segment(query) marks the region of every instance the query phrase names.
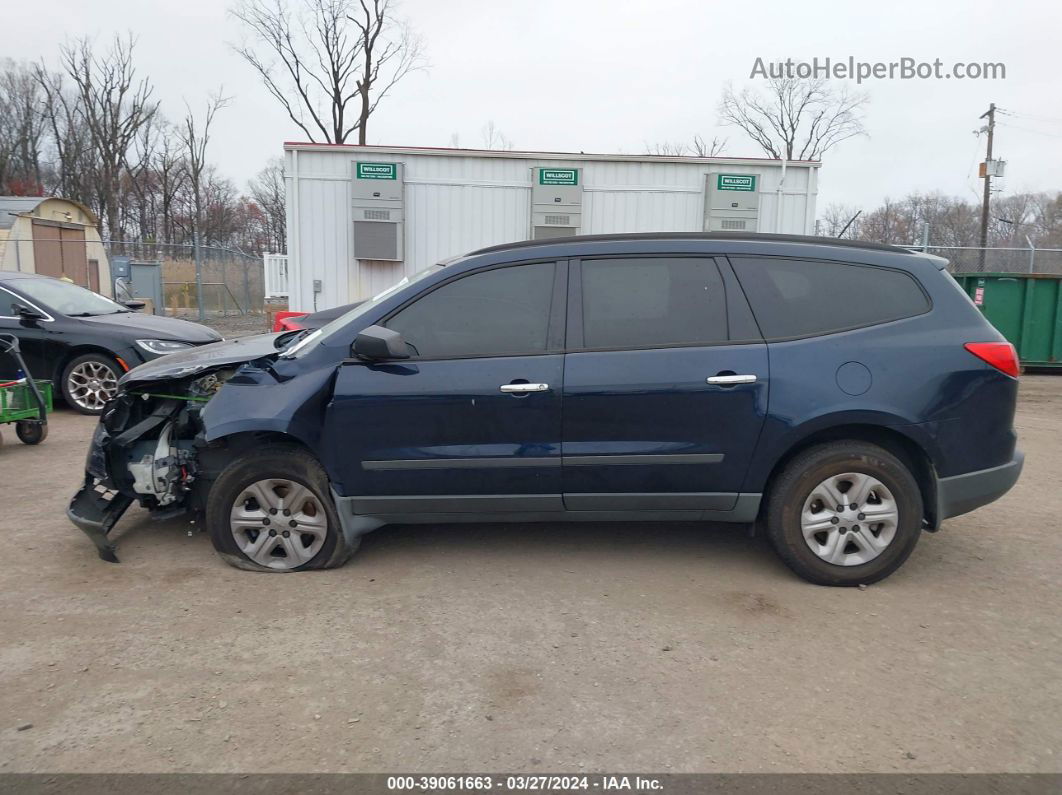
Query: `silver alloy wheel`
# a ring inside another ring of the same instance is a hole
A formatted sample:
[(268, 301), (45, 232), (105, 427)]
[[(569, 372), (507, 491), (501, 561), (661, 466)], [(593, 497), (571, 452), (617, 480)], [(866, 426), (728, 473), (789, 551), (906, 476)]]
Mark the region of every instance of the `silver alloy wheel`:
[(75, 403), (82, 408), (92, 411), (102, 410), (107, 401), (115, 397), (118, 392), (117, 374), (109, 365), (99, 361), (86, 361), (79, 364), (70, 371), (67, 381), (68, 394)]
[(248, 558), (259, 565), (278, 570), (288, 570), (306, 564), (317, 555), (326, 540), (328, 528), (327, 514), (318, 499), (309, 488), (292, 480), (277, 478), (258, 480), (244, 488), (236, 498), (230, 512), (230, 528), (237, 546)]
[(849, 472), (831, 476), (814, 488), (805, 501), (801, 514), (801, 524), (803, 536), (810, 549), (821, 559), (834, 565), (851, 566), (864, 564), (878, 557), (892, 542), (898, 527), (898, 507), (892, 494), (882, 482), (864, 473)]

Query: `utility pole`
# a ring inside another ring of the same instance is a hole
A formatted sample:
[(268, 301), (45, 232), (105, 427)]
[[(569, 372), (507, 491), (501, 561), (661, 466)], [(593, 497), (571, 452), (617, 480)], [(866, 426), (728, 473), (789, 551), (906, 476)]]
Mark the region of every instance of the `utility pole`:
[(988, 111), (981, 115), (981, 119), (987, 118), (987, 141), (984, 180), (984, 188), (980, 237), (979, 270), (984, 271), (986, 260), (986, 253), (989, 217), (989, 213), (991, 182), (991, 173), (989, 164), (992, 159), (992, 153), (996, 107), (994, 103), (990, 103)]

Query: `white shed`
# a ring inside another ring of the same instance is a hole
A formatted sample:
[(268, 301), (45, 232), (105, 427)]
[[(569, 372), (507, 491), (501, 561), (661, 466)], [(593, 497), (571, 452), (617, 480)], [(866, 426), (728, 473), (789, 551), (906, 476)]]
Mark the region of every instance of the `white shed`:
[(529, 239), (601, 233), (723, 230), (812, 234), (819, 162), (759, 159), (586, 154), (285, 143), (287, 204), (289, 307), (298, 311), (320, 310), (370, 297), (405, 276), (445, 259), (486, 246)]
[(97, 228), (97, 218), (90, 209), (77, 201), (55, 197), (22, 197), (0, 196), (0, 270), (34, 273), (60, 278), (65, 277), (80, 285), (109, 296), (112, 292), (108, 258)]

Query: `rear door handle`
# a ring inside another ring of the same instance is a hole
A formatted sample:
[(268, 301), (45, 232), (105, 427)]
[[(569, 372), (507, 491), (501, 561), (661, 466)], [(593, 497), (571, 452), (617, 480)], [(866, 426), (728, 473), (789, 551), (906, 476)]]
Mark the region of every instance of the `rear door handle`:
[(549, 390), (549, 385), (545, 383), (512, 383), (508, 384), (504, 384), (499, 387), (500, 391), (504, 393), (517, 394), (523, 394), (535, 392), (543, 392)]
[(753, 383), (757, 382), (757, 376), (753, 374), (730, 374), (728, 375), (718, 375), (709, 377), (705, 380), (708, 384), (723, 385), (729, 385)]

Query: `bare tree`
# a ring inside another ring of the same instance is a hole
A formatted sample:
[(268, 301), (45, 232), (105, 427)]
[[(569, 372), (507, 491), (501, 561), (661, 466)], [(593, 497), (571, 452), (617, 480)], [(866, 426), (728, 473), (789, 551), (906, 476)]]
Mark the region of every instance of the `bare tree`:
[(489, 150), (498, 150), (509, 151), (513, 149), (513, 143), (506, 135), (497, 128), (493, 120), (489, 120), (481, 130), (481, 135), (483, 142), (483, 148)]
[(74, 110), (78, 120), (84, 124), (90, 136), (91, 147), (98, 166), (98, 207), (106, 222), (106, 233), (113, 238), (121, 236), (119, 211), (122, 173), (130, 150), (141, 128), (150, 122), (158, 109), (158, 102), (152, 99), (153, 90), (147, 79), (138, 80), (132, 59), (135, 42), (132, 36), (122, 39), (116, 35), (109, 50), (101, 56), (96, 55), (89, 39), (81, 39), (60, 48), (62, 67), (74, 84), (77, 103)]
[(698, 134), (693, 136), (690, 143), (678, 141), (673, 142), (667, 141), (646, 145), (646, 154), (665, 156), (687, 156), (708, 158), (721, 156), (728, 140), (715, 137), (708, 143)]
[(251, 197), (262, 213), (262, 224), (266, 244), (272, 251), (284, 252), (286, 243), (285, 187), (283, 159), (273, 158), (249, 184)]
[(210, 129), (217, 112), (227, 106), (230, 100), (224, 96), (221, 89), (209, 98), (201, 122), (197, 120), (191, 108), (186, 106), (187, 111), (179, 134), (185, 150), (185, 169), (192, 202), (192, 231), (196, 269), (196, 284), (199, 319), (203, 320), (205, 313), (202, 286), (202, 266), (200, 256), (201, 233), (203, 222), (204, 192), (205, 183), (204, 178), (208, 166), (206, 156), (207, 147), (209, 143)]
[(406, 22), (391, 17), (391, 0), (359, 0), (361, 12), (348, 17), (360, 33), (361, 71), (357, 86), (361, 101), (361, 110), (357, 126), (360, 144), (365, 144), (368, 120), (379, 103), (395, 84), (412, 71), (425, 67), (422, 41)]
[(173, 242), (175, 237), (174, 218), (174, 211), (178, 194), (184, 187), (187, 177), (184, 161), (183, 141), (171, 123), (167, 122), (162, 127), (158, 145), (155, 150), (153, 168), (158, 199), (162, 241)]
[(820, 160), (827, 151), (844, 140), (867, 133), (863, 124), (864, 108), (870, 98), (863, 92), (850, 92), (846, 87), (834, 88), (824, 79), (771, 78), (767, 81), (765, 93), (747, 88), (736, 94), (730, 85), (724, 90), (719, 109), (721, 123), (736, 126), (744, 132), (772, 158), (794, 160)]
[(826, 208), (822, 217), (816, 220), (816, 233), (826, 237), (849, 239), (858, 239), (860, 235), (860, 226), (858, 217), (860, 213), (859, 209), (850, 205), (840, 204), (831, 204)]
[(35, 78), (44, 92), (43, 114), (50, 146), (49, 181), (48, 190), (55, 194), (82, 202), (98, 211), (99, 181), (97, 177), (98, 167), (92, 144), (91, 135), (81, 119), (80, 104), (77, 94), (66, 85), (61, 74), (51, 72), (39, 63), (34, 70)]
[(42, 171), (42, 146), (46, 125), (43, 111), (44, 97), (43, 90), (34, 77), (33, 70), (24, 65), (8, 60), (0, 62), (0, 152), (0, 193), (39, 194), (43, 190)]
[(293, 12), (284, 0), (241, 0), (230, 13), (245, 25), (253, 41), (234, 47), (235, 51), (254, 68), (271, 94), (279, 101), (291, 119), (311, 141), (342, 143), (357, 129), (359, 142), (365, 144), (369, 118), (394, 85), (411, 72), (424, 66), (421, 41), (406, 23), (391, 16), (391, 0), (298, 0), (299, 8)]
[(706, 143), (698, 133), (693, 138), (691, 145), (691, 150), (693, 155), (699, 157), (717, 157), (723, 154), (728, 141), (728, 139), (714, 136), (711, 141)]

